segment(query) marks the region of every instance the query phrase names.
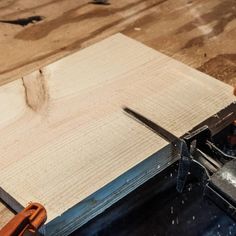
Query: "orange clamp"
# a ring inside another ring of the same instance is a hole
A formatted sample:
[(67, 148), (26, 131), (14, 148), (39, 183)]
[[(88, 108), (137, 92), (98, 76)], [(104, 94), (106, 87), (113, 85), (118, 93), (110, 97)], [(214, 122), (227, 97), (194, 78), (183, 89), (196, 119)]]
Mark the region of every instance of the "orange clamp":
[(46, 210), (41, 204), (37, 203), (30, 203), (26, 208), (19, 213), (9, 222), (0, 230), (0, 236), (23, 236), (24, 234), (27, 230), (32, 233), (36, 233), (39, 228), (46, 222), (47, 216)]

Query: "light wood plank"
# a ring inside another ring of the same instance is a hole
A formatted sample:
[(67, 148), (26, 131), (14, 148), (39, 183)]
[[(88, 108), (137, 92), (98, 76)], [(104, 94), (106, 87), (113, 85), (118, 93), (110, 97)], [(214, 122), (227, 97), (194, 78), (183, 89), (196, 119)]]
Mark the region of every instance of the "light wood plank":
[(18, 210), (30, 201), (38, 201), (45, 205), (48, 211), (48, 221), (45, 229), (48, 235), (66, 235), (73, 229), (84, 223), (89, 219), (160, 171), (177, 158), (171, 155), (171, 149), (164, 140), (128, 117), (122, 111), (122, 106), (129, 106), (149, 117), (163, 126), (178, 136), (182, 135), (207, 118), (233, 102), (232, 88), (200, 72), (196, 71), (121, 34), (117, 34), (101, 42), (43, 68), (27, 76), (0, 87), (0, 98), (2, 102), (0, 109), (2, 116), (0, 124), (0, 147), (1, 151), (0, 160), (0, 196), (14, 208)]

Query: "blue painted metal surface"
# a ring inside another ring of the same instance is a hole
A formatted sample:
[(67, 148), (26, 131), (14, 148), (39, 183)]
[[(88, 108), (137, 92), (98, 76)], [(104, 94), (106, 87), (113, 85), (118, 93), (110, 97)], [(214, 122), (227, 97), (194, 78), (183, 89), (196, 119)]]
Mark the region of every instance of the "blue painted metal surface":
[(52, 221), (47, 223), (42, 231), (46, 236), (56, 235), (60, 236), (61, 235), (65, 236), (77, 229), (99, 214), (125, 196), (132, 191), (157, 174), (178, 159), (177, 153), (173, 153), (173, 151), (170, 144), (164, 148), (151, 156), (128, 171), (113, 181), (79, 203)]

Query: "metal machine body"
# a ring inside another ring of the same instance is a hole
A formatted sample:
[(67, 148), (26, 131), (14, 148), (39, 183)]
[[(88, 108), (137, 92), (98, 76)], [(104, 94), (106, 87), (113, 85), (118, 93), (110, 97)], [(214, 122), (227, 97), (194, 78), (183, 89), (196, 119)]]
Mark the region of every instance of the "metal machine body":
[[(236, 104), (234, 103), (228, 107), (221, 111), (217, 114), (200, 124), (188, 133), (179, 138), (169, 132), (162, 127), (145, 117), (129, 108), (124, 108), (124, 110), (127, 114), (153, 131), (172, 144), (175, 149), (177, 148), (180, 157), (177, 177), (176, 188), (178, 192), (182, 193), (189, 175), (193, 175), (196, 179), (197, 177), (205, 187), (204, 194), (208, 197), (226, 212), (232, 216), (236, 221), (236, 157), (234, 156), (236, 148)], [(220, 134), (227, 126), (230, 131), (226, 137), (221, 136), (217, 138), (214, 137)], [(226, 138), (224, 147), (220, 147), (220, 143), (218, 140), (221, 140)]]
[(141, 186), (101, 214), (73, 233), (73, 236), (106, 236), (115, 235), (119, 236), (128, 235), (142, 236), (165, 235), (171, 236), (182, 235), (200, 236), (219, 235), (236, 235), (235, 202), (236, 199), (235, 176), (236, 171), (234, 158), (236, 149), (235, 141), (235, 137), (236, 104), (234, 103), (203, 122), (186, 134), (179, 138), (169, 132), (153, 122), (128, 108), (124, 108), (125, 113), (133, 118), (173, 144), (173, 148), (177, 149), (180, 157), (179, 161), (171, 165), (145, 184)]

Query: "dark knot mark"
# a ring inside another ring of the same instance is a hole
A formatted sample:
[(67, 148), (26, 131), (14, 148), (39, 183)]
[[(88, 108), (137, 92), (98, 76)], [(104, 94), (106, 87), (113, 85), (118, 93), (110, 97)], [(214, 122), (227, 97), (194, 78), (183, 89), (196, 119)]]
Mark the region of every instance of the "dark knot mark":
[(32, 24), (36, 22), (42, 21), (45, 17), (41, 16), (29, 16), (31, 17), (17, 19), (13, 20), (0, 20), (0, 23), (6, 23), (10, 24), (19, 25), (23, 27), (29, 24)]
[(93, 0), (93, 1), (89, 3), (91, 4), (104, 5), (110, 5), (109, 0)]

